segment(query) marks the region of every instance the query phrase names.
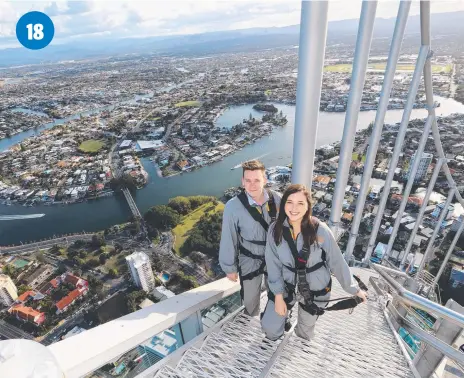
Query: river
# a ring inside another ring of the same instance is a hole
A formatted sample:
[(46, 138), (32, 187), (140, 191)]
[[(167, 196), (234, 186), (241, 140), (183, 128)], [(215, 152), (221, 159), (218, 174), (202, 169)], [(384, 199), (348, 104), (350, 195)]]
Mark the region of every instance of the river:
[[(233, 167), (246, 160), (260, 156), (262, 161), (268, 166), (287, 164), (291, 162), (293, 143), (294, 119), (295, 107), (290, 105), (274, 104), (287, 116), (288, 124), (275, 130), (271, 135), (267, 136), (214, 164), (195, 171), (167, 178), (158, 177), (153, 163), (147, 159), (142, 159), (150, 178), (148, 185), (136, 193), (135, 200), (141, 212), (145, 212), (150, 206), (166, 203), (169, 198), (180, 195), (195, 195), (199, 194), (220, 196), (226, 188), (240, 184), (241, 170), (229, 170)], [(16, 205), (10, 206), (0, 206), (0, 215), (17, 214), (45, 213), (45, 217), (38, 219), (27, 219), (19, 221), (4, 221), (0, 223), (0, 245), (7, 245), (50, 237), (67, 233), (102, 230), (112, 225), (124, 222), (131, 214), (123, 197), (115, 196), (84, 203), (62, 206), (38, 206), (30, 208)], [(342, 137), (345, 113), (332, 113), (320, 112), (317, 145), (319, 146), (337, 141)], [(229, 127), (240, 122), (251, 114), (256, 117), (261, 117), (262, 113), (253, 110), (251, 105), (232, 106), (217, 119), (217, 126)], [(451, 99), (436, 98), (442, 105), (437, 110), (437, 115), (445, 116), (454, 113), (464, 113), (464, 105)], [(359, 112), (358, 129), (366, 128), (375, 118), (375, 111)], [(391, 110), (386, 113), (385, 123), (395, 123), (401, 120), (402, 110)], [(413, 109), (411, 118), (424, 118), (427, 114), (426, 109)]]

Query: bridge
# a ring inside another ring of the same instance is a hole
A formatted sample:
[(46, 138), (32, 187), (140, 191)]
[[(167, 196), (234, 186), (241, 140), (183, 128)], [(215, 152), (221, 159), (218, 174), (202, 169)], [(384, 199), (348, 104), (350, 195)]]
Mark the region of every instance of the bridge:
[(124, 195), (132, 213), (135, 219), (142, 219), (142, 216), (130, 192), (127, 188), (123, 188), (122, 191)]

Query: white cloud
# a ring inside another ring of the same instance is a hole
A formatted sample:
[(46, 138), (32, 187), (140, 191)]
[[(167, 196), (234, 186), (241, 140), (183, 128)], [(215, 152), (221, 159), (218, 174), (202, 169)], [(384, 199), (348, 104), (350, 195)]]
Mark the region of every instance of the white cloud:
[[(144, 1), (130, 0), (48, 1), (0, 1), (0, 47), (15, 40), (15, 24), (22, 14), (32, 10), (39, 10), (49, 14), (55, 25), (55, 43), (77, 36), (81, 38), (86, 36), (111, 35), (116, 37), (149, 36), (176, 34), (187, 34), (258, 27), (276, 27), (297, 24), (300, 18), (300, 1), (294, 0), (196, 0)], [(332, 0), (329, 5), (329, 20), (340, 20), (360, 17), (361, 0)], [(377, 17), (389, 18), (395, 16), (398, 8), (399, 0), (383, 0), (378, 3)], [(446, 12), (451, 11), (464, 10), (464, 1), (441, 0), (432, 2), (432, 11)], [(410, 14), (419, 14), (419, 1), (413, 1)]]

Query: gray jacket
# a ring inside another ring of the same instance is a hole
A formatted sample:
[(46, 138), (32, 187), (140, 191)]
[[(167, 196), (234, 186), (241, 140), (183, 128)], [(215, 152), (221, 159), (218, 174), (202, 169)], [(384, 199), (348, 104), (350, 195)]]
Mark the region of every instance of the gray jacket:
[[(225, 206), (223, 217), (222, 229), (219, 254), (219, 262), (223, 271), (227, 274), (238, 272), (237, 261), (237, 255), (242, 275), (247, 274), (256, 270), (260, 267), (261, 261), (242, 255), (238, 256), (239, 241), (248, 250), (259, 256), (264, 256), (265, 247), (248, 242), (248, 240), (261, 241), (266, 241), (267, 234), (262, 225), (255, 221), (237, 197), (233, 197)], [(267, 202), (261, 206), (261, 211), (268, 225), (272, 221), (267, 210)], [(281, 195), (276, 192), (271, 190), (276, 206), (277, 211), (279, 210)], [(240, 229), (240, 237), (238, 232)]]
[[(319, 245), (315, 244), (311, 245), (309, 258), (307, 264), (308, 268), (322, 261), (321, 256), (322, 248), (326, 251), (326, 262), (330, 271), (324, 267), (320, 268), (313, 272), (305, 274), (311, 290), (321, 290), (325, 288), (329, 282), (330, 278), (330, 272), (332, 272), (346, 292), (353, 295), (357, 293), (359, 286), (352, 276), (351, 272), (329, 227), (324, 222), (319, 222), (317, 237), (319, 241)], [(284, 281), (296, 285), (295, 278), (295, 274), (282, 264), (295, 268), (295, 262), (289, 246), (286, 241), (282, 238), (280, 245), (276, 245), (273, 235), (275, 224), (274, 222), (269, 228), (265, 253), (268, 276), (268, 284), (270, 289), (275, 295), (282, 294), (286, 297), (285, 285)], [(296, 244), (299, 252), (303, 247), (303, 237), (301, 232), (297, 237)], [(325, 294), (324, 299), (330, 296)], [(285, 224), (288, 228), (288, 223), (286, 220)]]

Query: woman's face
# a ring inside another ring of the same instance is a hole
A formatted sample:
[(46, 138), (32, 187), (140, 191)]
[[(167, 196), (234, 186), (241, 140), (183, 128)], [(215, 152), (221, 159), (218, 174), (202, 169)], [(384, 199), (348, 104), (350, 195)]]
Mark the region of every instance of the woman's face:
[(290, 195), (287, 200), (285, 204), (285, 212), (290, 222), (294, 223), (295, 222), (299, 222), (303, 217), (308, 210), (308, 203), (306, 197), (303, 192), (298, 192)]

